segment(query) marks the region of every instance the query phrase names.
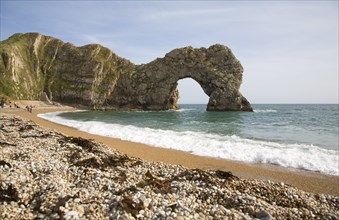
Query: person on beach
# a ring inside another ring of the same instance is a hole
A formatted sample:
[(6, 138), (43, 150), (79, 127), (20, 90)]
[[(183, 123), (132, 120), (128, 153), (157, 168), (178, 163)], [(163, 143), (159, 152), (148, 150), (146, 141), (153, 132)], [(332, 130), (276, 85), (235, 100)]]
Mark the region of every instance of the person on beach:
[(0, 102), (1, 109), (2, 108), (4, 108), (4, 104), (5, 102), (3, 97)]
[(32, 113), (32, 105), (24, 107), (26, 108), (28, 112)]

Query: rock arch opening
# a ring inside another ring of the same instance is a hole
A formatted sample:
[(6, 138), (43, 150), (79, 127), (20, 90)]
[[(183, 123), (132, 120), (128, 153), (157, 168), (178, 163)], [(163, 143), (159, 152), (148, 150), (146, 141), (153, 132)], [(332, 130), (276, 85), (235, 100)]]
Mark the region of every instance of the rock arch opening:
[(177, 104), (178, 102), (179, 108), (181, 104), (203, 104), (207, 105), (208, 101), (209, 101), (209, 97), (203, 90), (203, 89), (199, 83), (193, 79), (189, 77), (188, 78), (184, 78), (177, 81), (178, 85), (177, 87), (179, 92), (179, 98)]

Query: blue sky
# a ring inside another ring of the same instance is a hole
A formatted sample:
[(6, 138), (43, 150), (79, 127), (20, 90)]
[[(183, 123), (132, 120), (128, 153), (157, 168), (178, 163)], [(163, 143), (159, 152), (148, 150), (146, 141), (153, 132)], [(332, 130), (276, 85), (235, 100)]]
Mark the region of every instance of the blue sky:
[[(194, 47), (208, 47), (213, 44), (220, 43), (229, 46), (245, 68), (241, 92), (251, 103), (338, 103), (338, 1), (75, 1), (17, 1), (13, 0), (7, 1), (1, 0), (1, 41), (15, 33), (38, 32), (42, 34), (52, 36), (79, 46), (92, 43), (98, 43), (109, 48), (120, 56), (128, 59), (137, 64), (150, 62), (158, 57), (162, 57), (174, 48), (183, 47), (190, 45)], [(208, 99), (196, 82), (187, 79), (179, 82), (181, 96), (180, 103), (207, 103)]]

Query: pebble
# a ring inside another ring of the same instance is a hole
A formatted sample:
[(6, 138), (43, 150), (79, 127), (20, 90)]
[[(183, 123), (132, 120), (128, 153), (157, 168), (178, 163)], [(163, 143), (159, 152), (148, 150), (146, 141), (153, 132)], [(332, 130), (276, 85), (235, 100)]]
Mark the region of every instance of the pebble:
[(0, 165), (0, 183), (0, 219), (121, 219), (125, 220), (134, 219), (245, 219), (338, 219), (339, 213), (339, 198), (331, 195), (318, 195), (304, 192), (283, 183), (276, 183), (272, 181), (256, 180), (245, 180), (234, 176), (226, 177), (214, 170), (204, 171), (197, 169), (188, 169), (181, 166), (147, 161), (127, 156), (98, 142), (72, 137), (68, 137), (54, 131), (44, 129), (30, 121), (24, 120), (16, 116), (1, 114), (0, 119)]
[(269, 214), (271, 213), (269, 213), (263, 209), (260, 210), (260, 211), (255, 214), (255, 217), (260, 219), (263, 220), (271, 220), (272, 218), (273, 217)]

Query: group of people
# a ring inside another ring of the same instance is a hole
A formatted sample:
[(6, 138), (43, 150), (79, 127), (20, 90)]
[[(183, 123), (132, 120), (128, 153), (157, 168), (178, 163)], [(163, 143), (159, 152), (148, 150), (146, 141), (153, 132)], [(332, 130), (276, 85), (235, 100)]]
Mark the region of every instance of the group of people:
[(31, 104), (30, 106), (26, 106), (27, 111), (31, 113), (32, 113), (32, 110), (33, 106)]
[[(12, 102), (10, 101), (7, 103), (6, 102), (4, 99), (1, 99), (0, 103), (0, 107), (3, 108), (5, 107), (5, 103), (6, 104), (8, 104), (11, 109), (12, 107)], [(16, 103), (15, 101), (13, 105), (14, 107), (15, 108), (20, 108)]]
[[(0, 101), (0, 107), (3, 108), (5, 107), (5, 104), (9, 106), (11, 109), (12, 107), (12, 102), (8, 100), (6, 100), (3, 96)], [(26, 108), (28, 112), (32, 113), (33, 106), (31, 105), (24, 107)], [(15, 108), (20, 108), (18, 104), (15, 101), (13, 104), (14, 109)]]
[[(5, 104), (9, 105), (10, 108), (12, 108), (12, 102), (9, 100), (7, 100), (3, 97), (2, 96), (0, 103), (0, 107), (3, 108), (5, 107)], [(15, 101), (14, 104), (14, 108), (20, 108), (16, 103)]]

